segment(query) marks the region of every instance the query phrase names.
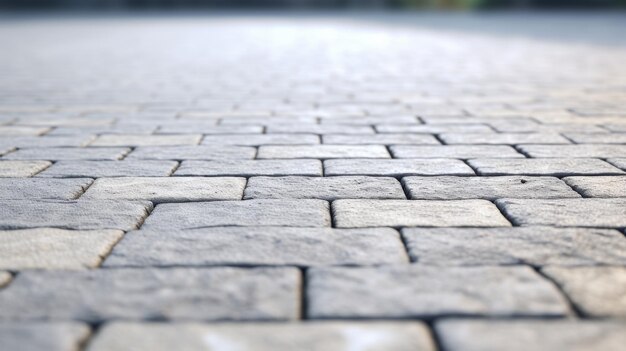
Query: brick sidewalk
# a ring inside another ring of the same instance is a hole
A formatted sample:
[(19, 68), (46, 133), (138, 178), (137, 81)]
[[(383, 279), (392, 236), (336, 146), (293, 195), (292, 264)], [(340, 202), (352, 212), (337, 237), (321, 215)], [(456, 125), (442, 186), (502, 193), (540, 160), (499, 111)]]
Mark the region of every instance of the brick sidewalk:
[(624, 350), (626, 335), (626, 46), (534, 39), (512, 34), (456, 31), (354, 18), (256, 16), (214, 16), (11, 20), (0, 25), (0, 225), (0, 350), (71, 351), (250, 350), (389, 351), (422, 350)]

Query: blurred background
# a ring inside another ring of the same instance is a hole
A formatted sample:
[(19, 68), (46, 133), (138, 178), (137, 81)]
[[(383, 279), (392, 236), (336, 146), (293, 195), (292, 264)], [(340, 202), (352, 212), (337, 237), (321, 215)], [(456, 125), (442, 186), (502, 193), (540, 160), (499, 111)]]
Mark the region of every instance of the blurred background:
[(122, 9), (166, 9), (179, 8), (183, 9), (196, 8), (336, 8), (366, 9), (371, 8), (424, 9), (550, 9), (577, 8), (617, 8), (626, 6), (626, 0), (0, 0), (0, 8), (7, 9), (109, 9), (115, 10)]

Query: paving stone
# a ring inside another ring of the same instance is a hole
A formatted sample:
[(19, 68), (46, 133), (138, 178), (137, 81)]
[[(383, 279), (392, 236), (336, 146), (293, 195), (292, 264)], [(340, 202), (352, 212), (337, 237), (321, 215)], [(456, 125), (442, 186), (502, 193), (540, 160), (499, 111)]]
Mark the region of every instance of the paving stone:
[(573, 141), (578, 144), (626, 144), (626, 133), (591, 133), (588, 132), (584, 133), (566, 133), (565, 136)]
[(80, 135), (81, 136), (57, 136), (59, 137), (41, 136), (37, 137), (29, 136), (5, 138), (0, 139), (0, 146), (9, 146), (15, 148), (31, 148), (35, 147), (39, 148), (44, 147), (81, 147), (86, 146), (93, 141), (96, 137), (92, 135), (88, 135), (84, 136)]
[(39, 115), (37, 116), (31, 116), (27, 117), (23, 116), (19, 118), (17, 124), (21, 125), (40, 126), (73, 126), (71, 127), (80, 126), (104, 126), (111, 125), (115, 122), (115, 118), (96, 118), (74, 117), (69, 117), (49, 115)]
[(229, 160), (207, 161), (183, 161), (180, 166), (176, 171), (174, 175), (179, 176), (245, 176), (249, 177), (254, 176), (283, 176), (287, 175), (308, 176), (323, 176), (322, 163), (318, 160), (305, 159), (301, 160), (289, 159), (291, 160)]
[(40, 172), (50, 166), (52, 163), (48, 161), (8, 161), (0, 160), (0, 177), (30, 177)]
[(142, 159), (165, 160), (214, 160), (243, 159), (253, 159), (256, 153), (256, 149), (252, 147), (236, 146), (218, 146), (202, 145), (200, 146), (182, 146), (154, 147), (146, 146), (137, 148), (127, 156), (127, 160)]
[(0, 199), (56, 199), (69, 200), (78, 198), (91, 184), (93, 180), (88, 178), (68, 179), (53, 179), (31, 178), (0, 178)]
[(305, 158), (330, 159), (335, 158), (391, 158), (388, 152), (384, 145), (332, 145), (327, 144), (323, 145), (280, 146), (260, 146), (258, 153), (257, 158), (262, 159), (282, 159)]
[(479, 133), (483, 132), (488, 133), (494, 131), (486, 125), (474, 124), (456, 124), (434, 125), (420, 125), (402, 124), (398, 125), (386, 124), (382, 124), (375, 127), (378, 133), (422, 133), (435, 134), (456, 132), (467, 133)]
[(226, 201), (195, 203), (159, 204), (141, 228), (146, 229), (192, 229), (205, 227), (228, 226), (283, 226), (306, 227), (326, 227), (330, 225), (329, 207), (327, 201), (310, 199), (284, 200), (267, 199), (263, 200)]
[(18, 270), (27, 269), (75, 269), (94, 268), (99, 266), (102, 260), (123, 235), (122, 231), (116, 230), (74, 231), (50, 228), (31, 229), (8, 231), (0, 231), (0, 269)]
[(567, 133), (575, 133), (579, 132), (586, 133), (607, 133), (607, 131), (597, 126), (580, 124), (560, 124), (556, 123), (548, 124), (543, 124), (530, 120), (525, 120), (517, 118), (511, 118), (495, 119), (491, 118), (491, 121), (485, 122), (499, 132), (512, 132), (517, 133), (540, 132)]
[(626, 326), (623, 322), (607, 321), (541, 320), (521, 321), (449, 320), (444, 320), (436, 323), (435, 329), (443, 349), (450, 351), (498, 351), (502, 350), (515, 351), (525, 351), (529, 350), (540, 351), (568, 350), (573, 351), (618, 351), (623, 349), (623, 345), (626, 344)]
[(557, 178), (547, 177), (504, 176), (500, 177), (458, 177), (444, 176), (442, 177), (404, 177), (402, 181), (411, 199), (432, 199), (447, 200), (470, 199), (483, 199), (492, 200), (500, 198), (566, 198), (579, 197), (581, 196)]
[(178, 164), (176, 161), (156, 160), (131, 160), (127, 161), (60, 161), (55, 163), (44, 171), (36, 175), (39, 177), (73, 178), (78, 177), (90, 177), (94, 178), (113, 177), (167, 177), (175, 170)]
[(538, 144), (572, 144), (569, 140), (557, 133), (467, 133), (463, 132), (461, 133), (446, 133), (439, 135), (442, 141), (447, 144), (510, 144), (508, 145), (537, 143)]
[(304, 117), (300, 116), (296, 117), (275, 117), (271, 116), (269, 117), (229, 117), (220, 119), (219, 125), (265, 125), (288, 124), (301, 123), (312, 124), (316, 123), (316, 117)]
[(183, 266), (232, 265), (292, 265), (301, 266), (402, 264), (408, 261), (403, 245), (397, 232), (390, 228), (344, 229), (317, 228), (260, 227), (218, 227), (192, 230), (140, 231), (129, 233), (115, 248), (105, 262), (105, 266)]
[(439, 227), (446, 226), (454, 227), (471, 226), (511, 226), (493, 204), (485, 200), (432, 201), (408, 200), (335, 200), (332, 205), (332, 209), (335, 225), (339, 227), (374, 227), (387, 226), (392, 227), (415, 226), (435, 226)]
[(87, 340), (90, 335), (90, 330), (88, 326), (82, 323), (62, 322), (52, 323), (33, 322), (29, 323), (0, 323), (0, 350), (27, 351), (72, 351), (79, 350), (82, 344)]
[(187, 145), (198, 145), (202, 137), (200, 134), (168, 135), (153, 135), (131, 134), (106, 134), (104, 135), (100, 135), (90, 146), (164, 146)]
[(172, 268), (168, 269), (104, 269), (80, 271), (22, 271), (7, 288), (0, 291), (0, 321), (35, 320), (78, 320), (90, 322), (98, 322), (115, 319), (136, 320), (166, 319), (171, 320), (289, 320), (298, 318), (301, 279), (299, 271), (294, 268), (262, 268), (252, 269), (230, 268)]
[(435, 347), (428, 330), (423, 323), (411, 322), (330, 322), (287, 323), (283, 324), (273, 323), (199, 324), (115, 323), (106, 325), (90, 345), (87, 351), (121, 351), (130, 349), (137, 351), (198, 350), (279, 351), (308, 350), (343, 351), (387, 350), (392, 351), (434, 351)]
[(416, 146), (400, 145), (389, 147), (394, 158), (456, 158), (460, 159), (483, 158), (524, 158), (524, 156), (511, 147), (503, 145), (452, 145), (430, 146)]
[(555, 281), (578, 309), (586, 316), (599, 317), (615, 317), (622, 318), (626, 317), (626, 267), (622, 266), (616, 267), (555, 267), (542, 268), (542, 272)]
[(565, 182), (575, 190), (583, 195), (583, 197), (598, 197), (603, 198), (622, 197), (626, 197), (626, 176), (616, 176), (612, 177), (608, 176), (598, 176), (596, 177), (567, 177), (563, 179)]
[(289, 124), (271, 125), (267, 127), (267, 133), (301, 133), (324, 134), (374, 134), (374, 129), (370, 126), (347, 125), (321, 124), (307, 124), (301, 123), (299, 124)]
[(495, 202), (515, 225), (536, 225), (592, 227), (626, 227), (626, 199), (547, 199), (543, 200), (537, 199), (500, 199)]
[(324, 172), (326, 176), (362, 175), (373, 176), (390, 176), (399, 177), (411, 175), (475, 175), (474, 171), (462, 161), (451, 159), (391, 159), (387, 160), (361, 159), (336, 159), (336, 160), (324, 160)]
[(615, 158), (624, 157), (626, 154), (626, 145), (600, 144), (578, 144), (576, 145), (522, 145), (518, 146), (520, 150), (531, 157), (538, 158)]
[(624, 172), (602, 160), (577, 158), (571, 159), (565, 157), (560, 159), (472, 159), (468, 161), (468, 164), (475, 169), (477, 174), (487, 176), (512, 175), (550, 176), (589, 175), (624, 174)]
[(142, 200), (147, 200), (158, 203), (167, 202), (182, 202), (216, 200), (238, 200), (242, 198), (246, 182), (246, 178), (218, 178), (212, 177), (208, 178), (196, 177), (120, 177), (116, 178), (98, 178), (81, 198), (86, 200), (111, 199)]
[(320, 124), (332, 124), (355, 125), (362, 125), (385, 124), (420, 124), (420, 123), (417, 117), (408, 115), (406, 116), (390, 116), (387, 115), (383, 116), (365, 116), (343, 117), (339, 117), (329, 116), (320, 118)]
[(583, 265), (606, 264), (626, 265), (626, 239), (619, 231), (603, 229), (563, 228), (541, 227), (513, 227), (504, 228), (407, 228), (402, 231), (411, 259), (421, 264), (442, 266), (463, 265), (504, 265), (529, 264), (534, 266), (557, 265)]
[(610, 158), (612, 159), (608, 159), (607, 161), (617, 167), (623, 170), (626, 170), (626, 158)]
[(14, 229), (44, 227), (53, 227), (84, 230), (93, 229), (111, 229), (130, 230), (138, 227), (151, 209), (152, 205), (148, 202), (126, 202), (115, 200), (84, 201), (40, 200), (5, 200), (1, 202), (4, 211), (0, 211), (0, 229)]
[(426, 318), (443, 315), (504, 317), (521, 316), (562, 316), (568, 313), (567, 303), (553, 284), (526, 266), (508, 267), (432, 267), (408, 265), (368, 268), (312, 268), (307, 271), (307, 315), (313, 318)]
[(0, 126), (0, 136), (29, 136), (27, 135), (35, 136), (44, 134), (51, 129), (48, 127), (42, 127), (20, 126), (16, 126), (13, 125), (9, 126)]
[(131, 123), (120, 125), (90, 127), (86, 126), (82, 127), (69, 126), (56, 128), (45, 135), (48, 136), (52, 136), (85, 135), (92, 135), (96, 134), (100, 135), (105, 134), (151, 134), (157, 130), (157, 124)]
[(190, 133), (215, 134), (238, 134), (261, 133), (263, 132), (263, 126), (245, 125), (232, 125), (208, 126), (200, 124), (193, 120), (191, 123), (166, 125), (161, 127), (157, 130), (157, 134), (167, 134)]
[(227, 134), (225, 135), (206, 135), (202, 141), (202, 145), (238, 145), (249, 146), (272, 145), (292, 145), (315, 144), (320, 144), (320, 138), (318, 135), (310, 134), (232, 134), (234, 135)]
[(396, 144), (394, 145), (403, 144), (422, 144), (439, 145), (441, 144), (434, 136), (426, 134), (407, 134), (404, 133), (400, 134), (386, 134), (364, 135), (329, 134), (321, 136), (324, 144), (349, 145), (367, 145), (378, 144), (389, 145)]
[(21, 149), (4, 156), (4, 159), (11, 160), (49, 160), (53, 161), (78, 160), (118, 160), (122, 158), (130, 152), (130, 149), (126, 148), (110, 148), (98, 147), (96, 148), (39, 148)]
[(390, 177), (370, 177), (358, 176), (336, 177), (253, 177), (248, 180), (243, 199), (301, 199), (314, 198), (328, 200), (334, 200), (343, 198), (400, 199), (406, 199), (405, 194), (399, 181)]

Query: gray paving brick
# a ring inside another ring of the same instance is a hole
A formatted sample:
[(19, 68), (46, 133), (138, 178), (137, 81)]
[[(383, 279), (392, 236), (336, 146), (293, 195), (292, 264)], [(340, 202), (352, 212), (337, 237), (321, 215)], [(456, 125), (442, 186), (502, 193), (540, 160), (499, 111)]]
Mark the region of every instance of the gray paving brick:
[(257, 151), (253, 147), (235, 146), (218, 146), (202, 145), (200, 146), (182, 146), (154, 147), (146, 146), (137, 148), (127, 156), (128, 160), (142, 159), (163, 160), (217, 160), (240, 159), (253, 159)]
[(539, 225), (562, 226), (597, 227), (626, 227), (626, 199), (504, 199), (496, 200), (497, 205), (506, 213), (508, 218), (516, 225)]
[(626, 133), (594, 133), (587, 132), (583, 133), (566, 133), (565, 136), (573, 141), (578, 144), (626, 144)]
[(385, 124), (420, 124), (420, 123), (417, 117), (408, 115), (404, 116), (390, 116), (387, 115), (383, 116), (364, 116), (344, 117), (328, 116), (320, 118), (320, 124), (331, 124), (354, 125), (362, 125)]
[(474, 171), (461, 160), (447, 159), (391, 159), (387, 160), (369, 159), (336, 159), (336, 160), (324, 160), (324, 172), (326, 176), (362, 175), (375, 176), (391, 176), (398, 177), (412, 175), (475, 175)]
[(488, 176), (513, 175), (548, 176), (593, 175), (618, 174), (623, 174), (623, 172), (617, 168), (602, 160), (589, 158), (590, 159), (576, 158), (562, 158), (558, 159), (471, 159), (467, 163), (474, 168), (477, 174)]
[(74, 231), (50, 228), (37, 228), (33, 229), (6, 231), (0, 231), (0, 269), (18, 270), (27, 269), (77, 269), (94, 268), (100, 265), (102, 260), (123, 235), (121, 230)]
[(396, 146), (391, 146), (390, 149), (394, 158), (456, 158), (461, 159), (484, 158), (523, 158), (525, 157), (510, 146), (500, 145), (452, 145), (430, 146), (417, 146), (400, 145)]
[(76, 136), (60, 136), (56, 137), (50, 136), (38, 136), (40, 137), (29, 136), (5, 138), (0, 139), (0, 147), (27, 148), (31, 148), (35, 147), (39, 148), (44, 147), (81, 147), (86, 146), (94, 140), (97, 136), (89, 135), (80, 135)]
[(529, 264), (534, 266), (557, 265), (578, 265), (611, 264), (626, 265), (626, 239), (619, 231), (604, 229), (534, 227), (513, 227), (504, 228), (407, 228), (402, 231), (411, 259), (419, 264), (444, 266), (459, 265), (504, 265)]
[(272, 145), (292, 145), (315, 144), (320, 144), (320, 138), (318, 135), (310, 134), (232, 134), (234, 135), (227, 134), (225, 135), (206, 135), (202, 141), (202, 145), (236, 145), (249, 146)]
[(13, 229), (47, 227), (51, 227), (86, 230), (91, 229), (116, 229), (125, 230), (136, 229), (147, 215), (152, 206), (150, 202), (128, 202), (108, 200), (90, 201), (32, 200), (5, 200), (1, 202), (4, 211), (0, 211), (0, 229)]
[(4, 159), (11, 160), (49, 160), (53, 161), (80, 160), (118, 160), (122, 158), (130, 152), (130, 148), (109, 148), (100, 147), (96, 148), (39, 148), (21, 149), (4, 156)]
[(302, 123), (298, 124), (289, 124), (271, 125), (267, 127), (267, 133), (301, 133), (324, 134), (332, 134), (336, 133), (345, 134), (374, 134), (374, 129), (370, 126), (346, 125), (322, 124), (307, 124)]
[(202, 137), (200, 134), (162, 135), (123, 134), (107, 134), (101, 135), (90, 145), (92, 146), (166, 146), (189, 145), (198, 145)]
[(142, 200), (147, 200), (158, 203), (167, 202), (182, 202), (216, 200), (237, 200), (242, 198), (246, 182), (245, 178), (222, 177), (218, 178), (212, 177), (208, 178), (194, 177), (121, 177), (117, 178), (98, 178), (81, 198), (86, 200), (111, 199)]
[(193, 203), (165, 204), (159, 204), (141, 228), (146, 229), (190, 229), (206, 227), (227, 226), (283, 226), (306, 227), (326, 227), (330, 225), (329, 207), (327, 201), (306, 199), (292, 200), (283, 200), (267, 199), (265, 200), (228, 201)]
[(44, 134), (51, 129), (48, 127), (42, 127), (20, 126), (16, 126), (10, 125), (12, 126), (0, 126), (0, 136), (36, 136)]
[(434, 136), (426, 134), (407, 134), (403, 133), (401, 134), (386, 134), (364, 135), (329, 134), (323, 135), (322, 140), (324, 144), (349, 145), (363, 145), (382, 144), (384, 145), (413, 144), (440, 145), (441, 144)]
[(262, 159), (282, 159), (305, 158), (330, 159), (335, 158), (391, 158), (388, 152), (384, 145), (332, 145), (327, 144), (323, 145), (282, 146), (260, 146), (258, 153), (257, 158)]
[(611, 267), (606, 266), (602, 267), (547, 267), (541, 271), (555, 281), (578, 309), (586, 316), (599, 317), (615, 317), (622, 318), (626, 317), (626, 267), (622, 266)]
[(91, 184), (94, 180), (89, 178), (67, 179), (54, 179), (32, 178), (0, 178), (0, 199), (53, 199), (70, 200), (78, 198)]
[(626, 158), (610, 158), (612, 159), (608, 159), (607, 161), (617, 167), (623, 170), (626, 170)]
[(188, 268), (172, 268), (168, 269), (105, 269), (81, 271), (22, 271), (9, 287), (0, 291), (0, 321), (33, 320), (76, 320), (95, 322), (115, 319), (134, 320), (166, 319), (173, 320), (292, 320), (299, 316), (299, 288), (301, 279), (299, 271), (293, 268), (269, 268), (261, 269), (219, 268), (204, 269)]
[(334, 200), (344, 198), (398, 199), (406, 199), (405, 194), (399, 181), (390, 177), (371, 177), (357, 176), (335, 177), (253, 177), (248, 180), (243, 199), (304, 199), (311, 198), (315, 199)]
[(442, 347), (450, 351), (497, 351), (501, 350), (518, 351), (534, 350), (539, 351), (569, 350), (574, 351), (620, 351), (626, 342), (626, 323), (613, 321), (585, 321), (563, 320), (543, 321), (539, 320), (525, 321), (447, 320), (436, 322), (435, 331), (439, 336)]
[(332, 210), (336, 227), (373, 227), (388, 226), (392, 227), (415, 226), (436, 226), (441, 227), (448, 226), (452, 227), (473, 226), (511, 226), (493, 204), (485, 200), (432, 201), (408, 200), (337, 200), (332, 203)]
[(307, 271), (307, 311), (310, 318), (426, 318), (442, 315), (503, 317), (522, 316), (562, 316), (569, 313), (566, 302), (554, 285), (528, 267), (430, 267), (410, 265), (368, 268), (312, 268)]
[(445, 133), (438, 136), (447, 144), (509, 144), (509, 145), (538, 143), (536, 144), (572, 144), (569, 140), (557, 133)]
[(69, 117), (58, 115), (49, 115), (41, 114), (43, 115), (29, 116), (21, 116), (16, 123), (20, 125), (41, 126), (56, 126), (54, 127), (63, 126), (103, 126), (112, 125), (116, 120), (112, 118), (97, 118), (75, 117)]
[(402, 264), (408, 261), (403, 245), (397, 232), (389, 228), (347, 229), (276, 227), (218, 227), (192, 230), (177, 230), (155, 231), (145, 230), (128, 233), (125, 237), (115, 248), (105, 262), (105, 266), (196, 266), (219, 265), (294, 265), (301, 266)]
[(0, 160), (0, 177), (30, 177), (45, 169), (51, 165), (52, 163), (48, 161), (8, 161)]
[(29, 323), (0, 323), (0, 350), (29, 351), (69, 351), (78, 350), (90, 335), (90, 330), (88, 326), (82, 323), (62, 322), (54, 323), (33, 322)]
[(86, 126), (82, 127), (69, 126), (65, 127), (59, 127), (54, 129), (48, 133), (46, 133), (46, 136), (62, 136), (79, 135), (81, 136), (99, 134), (151, 134), (157, 130), (157, 124), (132, 123), (126, 123), (128, 124), (107, 126), (90, 127)]
[(570, 133), (606, 133), (607, 131), (597, 126), (580, 124), (557, 123), (543, 124), (530, 120), (524, 120), (517, 118), (511, 118), (495, 119), (491, 118), (491, 121), (485, 122), (499, 132), (507, 132), (520, 133), (537, 132)]
[(402, 181), (411, 199), (428, 199), (447, 200), (470, 199), (483, 199), (492, 200), (500, 198), (566, 198), (579, 197), (581, 196), (557, 178), (547, 177), (506, 176), (500, 177), (457, 177), (445, 176), (443, 177), (404, 177)]
[(175, 172), (174, 176), (274, 176), (283, 176), (287, 175), (304, 176), (322, 176), (322, 163), (318, 160), (305, 159), (301, 160), (292, 159), (288, 160), (232, 160), (210, 161), (183, 161), (180, 166)]
[(598, 197), (603, 198), (626, 197), (626, 176), (617, 176), (613, 177), (605, 176), (600, 176), (596, 177), (567, 177), (563, 179), (565, 182), (575, 190), (583, 195), (583, 197)]
[(370, 350), (407, 351), (435, 351), (434, 344), (427, 328), (420, 322), (308, 322), (287, 324), (269, 323), (205, 324), (144, 324), (116, 323), (105, 326), (88, 349), (88, 351), (121, 351), (131, 349), (135, 351), (163, 351), (176, 349), (193, 350), (225, 350), (225, 347), (234, 347), (240, 351), (282, 351), (305, 350), (347, 351)]
[(316, 117), (305, 117), (301, 116), (293, 117), (278, 117), (271, 116), (267, 117), (231, 117), (221, 118), (219, 122), (220, 125), (261, 125), (265, 126), (269, 125), (303, 123), (310, 124), (316, 123)]
[(60, 161), (55, 163), (44, 171), (38, 174), (37, 177), (48, 177), (65, 178), (88, 177), (96, 178), (109, 177), (165, 177), (170, 175), (176, 168), (178, 164), (176, 161), (158, 160), (130, 160), (128, 161)]
[(387, 124), (382, 124), (375, 127), (378, 133), (420, 133), (435, 134), (456, 132), (469, 133), (493, 132), (493, 130), (486, 125), (474, 124), (455, 124), (421, 125), (401, 124), (397, 125)]
[(581, 144), (577, 145), (520, 145), (519, 149), (531, 157), (538, 158), (615, 158), (624, 157), (626, 154), (626, 145), (600, 144)]
[(232, 125), (208, 126), (200, 124), (196, 121), (191, 123), (183, 124), (174, 124), (161, 126), (156, 133), (159, 134), (168, 134), (191, 133), (214, 134), (238, 134), (261, 133), (263, 132), (263, 126), (245, 125)]

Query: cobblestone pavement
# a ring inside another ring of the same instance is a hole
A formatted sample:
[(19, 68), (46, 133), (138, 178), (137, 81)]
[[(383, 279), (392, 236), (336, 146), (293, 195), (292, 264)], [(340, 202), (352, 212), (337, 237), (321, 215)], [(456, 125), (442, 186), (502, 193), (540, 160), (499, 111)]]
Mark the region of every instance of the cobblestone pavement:
[[(68, 351), (250, 350), (389, 351), (414, 350), (624, 350), (626, 330), (626, 45), (537, 38), (508, 32), (506, 22), (471, 31), (375, 18), (324, 16), (227, 16), (7, 19), (0, 24), (0, 229), (0, 349)], [(605, 39), (613, 27), (577, 16), (581, 29)], [(551, 23), (548, 15), (531, 23)]]

